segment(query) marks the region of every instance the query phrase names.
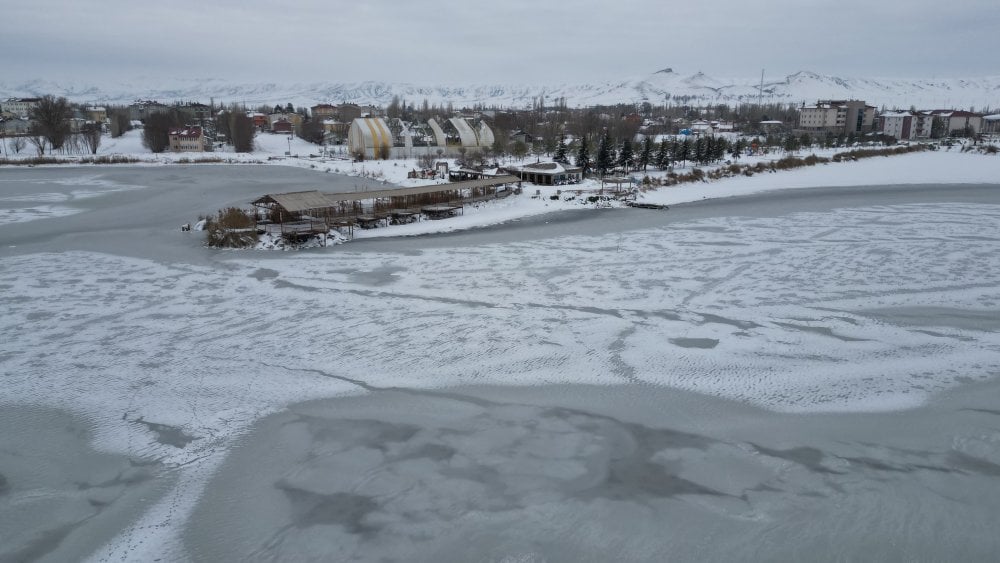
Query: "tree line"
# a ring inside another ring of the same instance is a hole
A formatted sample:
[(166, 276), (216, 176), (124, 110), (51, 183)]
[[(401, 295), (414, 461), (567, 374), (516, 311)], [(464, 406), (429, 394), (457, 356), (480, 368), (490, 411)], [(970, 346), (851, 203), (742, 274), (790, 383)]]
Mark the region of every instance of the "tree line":
[(80, 153), (88, 152), (95, 155), (101, 140), (101, 125), (93, 122), (84, 123), (78, 130), (74, 131), (71, 125), (74, 107), (65, 97), (47, 95), (40, 98), (35, 107), (29, 112), (30, 127), (26, 135), (13, 137), (6, 143), (10, 151), (17, 155), (30, 144), (40, 157), (47, 152)]

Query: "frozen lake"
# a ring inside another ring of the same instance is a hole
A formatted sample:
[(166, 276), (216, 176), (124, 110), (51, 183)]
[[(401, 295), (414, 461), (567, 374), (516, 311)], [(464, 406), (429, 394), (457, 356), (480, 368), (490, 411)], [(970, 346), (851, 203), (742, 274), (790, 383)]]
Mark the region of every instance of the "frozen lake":
[(992, 523), (1000, 511), (1000, 185), (876, 186), (779, 192), (674, 206), (670, 211), (618, 210), (566, 212), (463, 233), (365, 241), (300, 253), (212, 251), (201, 247), (201, 235), (177, 229), (198, 215), (272, 191), (352, 189), (360, 180), (275, 167), (167, 167), (0, 170), (0, 331), (5, 434), (0, 443), (0, 560), (98, 558), (219, 561), (321, 559), (432, 561), (783, 560), (992, 560), (1000, 548)]

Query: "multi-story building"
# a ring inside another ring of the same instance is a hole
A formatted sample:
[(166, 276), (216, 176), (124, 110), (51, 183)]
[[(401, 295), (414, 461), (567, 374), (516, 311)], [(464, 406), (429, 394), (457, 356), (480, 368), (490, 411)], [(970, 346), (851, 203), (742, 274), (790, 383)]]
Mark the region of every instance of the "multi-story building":
[(312, 118), (321, 120), (332, 119), (336, 118), (338, 113), (338, 107), (333, 105), (323, 103), (315, 105), (310, 108)]
[(800, 107), (799, 129), (810, 131), (840, 133), (850, 134), (871, 131), (874, 125), (875, 107), (867, 105), (864, 101), (856, 100), (819, 100), (815, 105)]
[[(282, 112), (280, 113), (273, 113), (268, 115), (268, 129), (273, 132), (279, 132), (286, 133), (294, 130), (298, 130), (302, 123), (302, 115), (292, 112)], [(290, 124), (290, 130), (288, 126), (284, 124)]]
[(155, 101), (149, 100), (138, 100), (129, 106), (129, 118), (133, 121), (143, 121), (152, 114), (159, 113), (165, 113), (169, 111), (170, 107)]
[(38, 106), (41, 101), (41, 98), (10, 98), (0, 103), (0, 112), (9, 114), (18, 117), (24, 118), (28, 117), (33, 109)]
[(920, 112), (926, 116), (925, 119), (928, 123), (927, 128), (927, 136), (930, 136), (931, 123), (934, 118), (940, 119), (943, 126), (942, 131), (943, 135), (960, 134), (968, 130), (975, 134), (981, 133), (983, 122), (983, 115), (969, 111), (937, 109)]
[(197, 126), (190, 126), (188, 127), (172, 128), (168, 129), (169, 147), (172, 152), (204, 152), (205, 148), (204, 143), (204, 137), (202, 128)]
[(90, 106), (86, 108), (86, 115), (88, 119), (94, 122), (98, 123), (102, 123), (106, 121), (108, 117), (106, 108), (102, 106)]
[(879, 129), (884, 135), (891, 136), (899, 140), (907, 140), (917, 138), (919, 134), (917, 119), (915, 115), (907, 110), (902, 112), (890, 112), (884, 113), (879, 116)]

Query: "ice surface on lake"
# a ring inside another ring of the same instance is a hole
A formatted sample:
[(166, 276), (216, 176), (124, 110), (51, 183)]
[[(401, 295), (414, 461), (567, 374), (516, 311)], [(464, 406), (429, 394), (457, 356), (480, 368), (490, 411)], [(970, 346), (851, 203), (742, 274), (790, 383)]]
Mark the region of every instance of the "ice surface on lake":
[(33, 181), (30, 185), (48, 186), (53, 185), (80, 188), (54, 192), (30, 192), (0, 197), (0, 224), (17, 223), (66, 216), (81, 212), (83, 210), (67, 204), (80, 200), (95, 198), (114, 192), (142, 189), (144, 186), (121, 183), (106, 179), (98, 175), (64, 178), (46, 178)]
[[(1000, 544), (991, 524), (1000, 499), (997, 435), (992, 429), (997, 413), (954, 408), (969, 403), (969, 397), (892, 415), (802, 416), (768, 413), (693, 394), (643, 386), (574, 386), (469, 387), (440, 391), (388, 390), (362, 397), (303, 403), (261, 421), (230, 455), (210, 482), (184, 530), (186, 552), (196, 561), (290, 560), (607, 562), (616, 561), (990, 560)], [(981, 404), (995, 403), (998, 396), (993, 385)]]
[(994, 206), (953, 204), (846, 209), (824, 214), (801, 213), (781, 218), (719, 218), (600, 237), (576, 236), (530, 242), (426, 250), (416, 255), (343, 251), (263, 259), (249, 253), (233, 253), (229, 268), (170, 265), (93, 253), (11, 256), (0, 274), (8, 397), (22, 399), (37, 395), (69, 406), (117, 409), (119, 416), (141, 407), (163, 413), (161, 422), (212, 428), (229, 416), (247, 415), (298, 398), (344, 391), (353, 387), (326, 375), (361, 379), (373, 385), (439, 386), (463, 383), (526, 384), (564, 382), (608, 383), (643, 382), (704, 392), (780, 410), (869, 410), (910, 406), (964, 378), (984, 378), (1000, 370), (997, 327), (942, 321), (942, 326), (916, 327), (893, 321), (886, 311), (935, 306), (972, 318), (1000, 310), (1000, 209)]
[[(368, 387), (433, 388), (461, 384), (639, 383), (701, 392), (779, 411), (882, 411), (918, 406), (934, 392), (1000, 374), (1000, 205), (950, 203), (858, 207), (782, 216), (710, 218), (603, 236), (574, 236), (476, 246), (430, 247), (417, 252), (374, 252), (349, 247), (277, 257), (245, 252), (223, 253), (221, 265), (163, 263), (90, 252), (11, 255), (0, 262), (0, 336), (5, 388), (0, 403), (41, 404), (69, 409), (95, 421), (94, 440), (98, 449), (159, 460), (173, 466), (198, 461), (197, 469), (181, 474), (179, 487), (136, 525), (150, 546), (171, 529), (162, 522), (181, 522), (236, 435), (260, 418), (299, 400), (363, 392)], [(560, 474), (576, 472), (569, 461)]]

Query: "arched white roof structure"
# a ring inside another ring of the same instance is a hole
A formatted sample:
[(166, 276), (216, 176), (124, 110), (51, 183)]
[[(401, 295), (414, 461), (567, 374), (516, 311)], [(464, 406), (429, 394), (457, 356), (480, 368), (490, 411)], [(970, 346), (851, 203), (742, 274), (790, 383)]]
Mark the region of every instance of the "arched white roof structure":
[(352, 122), (348, 135), (348, 142), (349, 150), (353, 153), (362, 152), (369, 156), (377, 155), (382, 148), (389, 149), (393, 146), (393, 139), (389, 127), (382, 118), (356, 118)]
[(445, 125), (439, 124), (436, 119), (429, 119), (428, 124), (434, 133), (438, 145), (443, 146), (447, 145), (444, 127), (453, 128), (458, 134), (461, 146), (467, 148), (474, 148), (491, 147), (494, 142), (494, 136), (492, 131), (485, 122), (480, 121), (477, 127), (473, 126), (467, 119), (456, 117), (447, 120)]

